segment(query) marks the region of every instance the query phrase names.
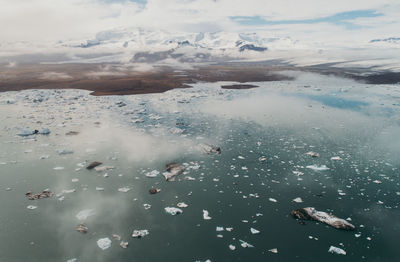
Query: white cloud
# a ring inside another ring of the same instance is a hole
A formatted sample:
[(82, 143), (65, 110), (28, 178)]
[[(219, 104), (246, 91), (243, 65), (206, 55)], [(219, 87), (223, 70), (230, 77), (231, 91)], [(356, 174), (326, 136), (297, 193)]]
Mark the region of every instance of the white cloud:
[[(260, 31), (264, 34), (269, 33), (271, 37), (289, 36), (303, 43), (311, 43), (315, 46), (323, 47), (342, 46), (351, 46), (358, 47), (372, 39), (393, 36), (400, 36), (400, 6), (397, 0), (338, 0), (334, 1), (320, 0), (216, 0), (149, 0), (145, 6), (133, 2), (127, 1), (108, 3), (98, 0), (0, 0), (0, 30), (1, 34), (0, 43), (18, 41), (24, 41), (38, 43), (43, 43), (46, 48), (53, 47), (56, 41), (76, 40), (82, 42), (88, 39), (93, 39), (97, 32), (117, 28), (141, 27), (171, 31), (197, 32), (204, 31), (227, 31), (232, 32), (243, 31), (247, 32)], [(229, 18), (233, 16), (259, 16), (271, 21), (312, 19), (330, 16), (335, 14), (356, 10), (375, 10), (383, 16), (352, 19), (350, 22), (361, 27), (355, 30), (350, 30), (342, 25), (328, 23), (306, 24), (291, 24), (248, 26), (237, 24)], [(18, 45), (12, 44), (10, 50)]]

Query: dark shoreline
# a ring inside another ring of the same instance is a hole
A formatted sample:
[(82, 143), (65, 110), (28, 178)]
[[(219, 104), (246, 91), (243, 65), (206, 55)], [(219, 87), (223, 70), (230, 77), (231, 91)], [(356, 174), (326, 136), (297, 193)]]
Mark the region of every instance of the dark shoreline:
[[(82, 89), (92, 91), (92, 95), (98, 96), (107, 95), (132, 95), (137, 94), (160, 93), (176, 88), (189, 88), (191, 83), (204, 82), (228, 81), (241, 83), (275, 81), (289, 81), (294, 79), (279, 73), (283, 71), (295, 71), (317, 73), (324, 75), (331, 75), (351, 79), (368, 84), (393, 84), (400, 83), (400, 73), (387, 71), (375, 72), (371, 70), (354, 68), (350, 69), (335, 68), (330, 65), (324, 65), (305, 67), (295, 67), (287, 64), (255, 63), (238, 63), (225, 64), (204, 66), (186, 70), (176, 71), (172, 68), (161, 67), (151, 72), (135, 72), (127, 70), (121, 71), (118, 66), (102, 64), (52, 64), (21, 65), (14, 68), (0, 67), (0, 92), (25, 90), (30, 89)], [(222, 88), (240, 89), (258, 87), (242, 84), (228, 86), (223, 86)], [(43, 74), (53, 72), (56, 77), (43, 78)], [(92, 74), (99, 72), (108, 65), (107, 74)], [(66, 75), (57, 79), (57, 74)]]

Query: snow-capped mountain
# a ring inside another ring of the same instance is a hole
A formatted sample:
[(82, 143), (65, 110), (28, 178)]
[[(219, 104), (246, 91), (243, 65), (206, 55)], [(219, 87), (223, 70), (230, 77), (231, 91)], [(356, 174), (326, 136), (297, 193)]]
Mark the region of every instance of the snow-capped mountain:
[(84, 49), (89, 52), (107, 51), (120, 52), (124, 53), (125, 62), (156, 62), (167, 59), (173, 59), (183, 62), (194, 62), (217, 61), (223, 59), (242, 58), (266, 55), (269, 50), (292, 49), (300, 44), (288, 37), (284, 38), (274, 37), (257, 33), (208, 32), (194, 33), (172, 33), (160, 30), (154, 31), (141, 28), (131, 28), (129, 29), (114, 29), (97, 33), (92, 39), (68, 41), (59, 42), (58, 47), (63, 48)]

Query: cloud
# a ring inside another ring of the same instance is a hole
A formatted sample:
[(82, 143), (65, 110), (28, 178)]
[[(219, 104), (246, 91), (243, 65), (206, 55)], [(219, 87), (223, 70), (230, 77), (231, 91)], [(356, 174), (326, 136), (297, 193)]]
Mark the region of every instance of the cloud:
[[(271, 37), (290, 37), (303, 43), (309, 48), (354, 47), (358, 48), (372, 39), (400, 36), (400, 5), (397, 0), (372, 0), (368, 1), (354, 0), (340, 0), (332, 1), (310, 0), (295, 1), (291, 0), (217, 0), (151, 0), (145, 1), (111, 0), (22, 0), (16, 1), (0, 0), (0, 25), (2, 53), (12, 52), (22, 52), (13, 41), (24, 41), (29, 44), (36, 43), (25, 52), (45, 51), (52, 52), (56, 42), (76, 41), (78, 45), (89, 39), (96, 39), (96, 34), (102, 31), (120, 28), (133, 28), (137, 27), (175, 32), (213, 32), (217, 31), (236, 32), (260, 32)], [(243, 17), (250, 19), (262, 21), (268, 21), (268, 23), (250, 24), (243, 23)], [(232, 17), (242, 17), (242, 23), (232, 20)], [(37, 43), (43, 44), (41, 48)]]

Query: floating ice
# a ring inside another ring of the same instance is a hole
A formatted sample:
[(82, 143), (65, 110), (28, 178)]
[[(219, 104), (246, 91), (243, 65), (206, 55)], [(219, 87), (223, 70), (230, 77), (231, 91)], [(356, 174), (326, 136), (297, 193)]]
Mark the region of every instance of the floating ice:
[(169, 163), (171, 164), (167, 164), (166, 167), (167, 172), (164, 172), (163, 175), (167, 181), (175, 181), (176, 176), (180, 175), (185, 169), (186, 168), (182, 165), (178, 163)]
[(27, 209), (33, 210), (37, 208), (38, 207), (33, 205), (29, 205), (28, 204)]
[(233, 245), (229, 245), (229, 249), (233, 251), (237, 248)]
[(338, 229), (353, 230), (355, 229), (355, 226), (351, 224), (345, 220), (332, 215), (325, 212), (315, 210), (315, 208), (311, 207), (305, 207), (307, 208), (302, 208), (294, 210), (291, 213), (292, 216), (298, 219), (307, 220), (315, 220), (329, 225)]
[(59, 149), (55, 151), (60, 155), (62, 155), (73, 154), (74, 152), (74, 151), (67, 149)]
[(181, 202), (176, 205), (180, 208), (186, 208), (189, 206), (186, 204), (187, 203)]
[(98, 166), (94, 167), (94, 170), (98, 172), (100, 172), (114, 169), (116, 167), (112, 166)]
[(140, 238), (145, 236), (149, 234), (149, 231), (145, 229), (146, 230), (134, 230), (132, 234), (132, 237), (136, 238)]
[(155, 170), (152, 171), (147, 173), (144, 175), (147, 177), (153, 178), (156, 177), (161, 173), (159, 171)]
[(103, 250), (110, 248), (111, 246), (112, 241), (108, 238), (102, 238), (98, 240), (97, 243), (98, 247), (102, 249)]
[(51, 133), (50, 129), (48, 128), (45, 128), (41, 129), (38, 133), (38, 134), (47, 135)]
[(299, 197), (296, 198), (291, 201), (298, 203), (302, 203), (304, 201)]
[(278, 249), (276, 248), (271, 249), (267, 250), (272, 253), (276, 253), (274, 254), (278, 253)]
[(126, 193), (131, 190), (129, 187), (121, 187), (123, 188), (119, 188), (118, 191), (121, 192)]
[(305, 167), (316, 171), (325, 171), (330, 169), (325, 165), (323, 165), (319, 166), (314, 164), (315, 165), (310, 165)]
[(330, 253), (342, 255), (346, 255), (346, 251), (340, 248), (332, 246), (331, 245), (328, 251)]
[(20, 131), (20, 132), (16, 134), (19, 136), (29, 136), (37, 133), (37, 130), (34, 130), (26, 128), (21, 130)]
[(167, 207), (165, 208), (164, 208), (166, 212), (172, 215), (175, 215), (183, 213), (183, 210), (178, 208), (172, 207)]
[(254, 248), (254, 246), (249, 243), (239, 239), (240, 242), (242, 247), (245, 248), (249, 248), (247, 247), (251, 248)]
[(250, 228), (251, 233), (254, 234), (258, 234), (261, 232), (259, 230), (252, 228)]
[(203, 210), (203, 219), (205, 220), (209, 220), (212, 218), (209, 216), (209, 212), (207, 210)]
[(85, 220), (89, 217), (95, 214), (94, 209), (86, 209), (84, 210), (83, 210), (77, 213), (76, 218), (79, 220)]
[(269, 198), (269, 201), (273, 202), (277, 202), (277, 200), (273, 198)]

